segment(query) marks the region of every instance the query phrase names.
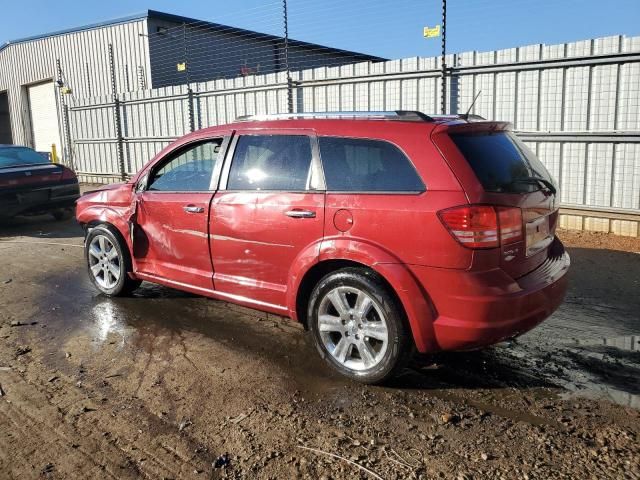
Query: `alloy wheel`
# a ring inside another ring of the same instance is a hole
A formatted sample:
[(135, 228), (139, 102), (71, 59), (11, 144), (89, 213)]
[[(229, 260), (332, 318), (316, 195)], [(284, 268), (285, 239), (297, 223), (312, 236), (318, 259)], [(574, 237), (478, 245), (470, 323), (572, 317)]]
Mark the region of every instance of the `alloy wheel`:
[(122, 263), (118, 251), (110, 239), (103, 235), (96, 235), (91, 241), (88, 251), (89, 267), (92, 274), (99, 286), (107, 290), (114, 288), (120, 279)]
[(384, 357), (389, 343), (389, 335), (386, 318), (381, 307), (375, 299), (364, 291), (354, 287), (341, 286), (328, 291), (320, 302), (317, 320), (320, 337), (325, 348), (334, 359), (347, 368), (358, 371), (367, 370), (377, 366)]

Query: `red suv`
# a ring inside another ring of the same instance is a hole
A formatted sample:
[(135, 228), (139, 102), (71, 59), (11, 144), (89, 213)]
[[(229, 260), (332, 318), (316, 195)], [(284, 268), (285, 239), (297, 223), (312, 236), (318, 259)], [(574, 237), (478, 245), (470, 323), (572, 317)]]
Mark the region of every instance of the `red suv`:
[(298, 114), (248, 119), (191, 133), (167, 147), (127, 183), (109, 186), (83, 196), (77, 203), (77, 219), (86, 229), (86, 259), (91, 280), (102, 293), (115, 296), (129, 293), (144, 280), (290, 317), (303, 323), (311, 332), (320, 356), (343, 374), (366, 383), (381, 382), (395, 373), (415, 350), (422, 353), (475, 349), (517, 336), (539, 324), (559, 306), (566, 292), (569, 257), (554, 234), (558, 217), (556, 184), (537, 157), (504, 124), (460, 116), (429, 117), (420, 112)]

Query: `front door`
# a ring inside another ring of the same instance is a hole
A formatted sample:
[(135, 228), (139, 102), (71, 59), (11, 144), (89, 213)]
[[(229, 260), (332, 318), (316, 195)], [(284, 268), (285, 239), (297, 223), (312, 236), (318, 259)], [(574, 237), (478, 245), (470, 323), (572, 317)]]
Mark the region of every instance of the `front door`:
[(227, 187), (217, 192), (212, 203), (211, 227), (212, 239), (212, 257), (215, 270), (214, 283), (216, 292), (223, 296), (286, 314), (287, 285), (292, 266), (299, 255), (305, 251), (317, 256), (323, 233), (324, 207), (324, 192), (320, 190), (319, 159), (314, 154), (312, 135), (252, 135), (237, 136), (230, 166), (225, 168), (221, 184)]
[(134, 267), (137, 272), (152, 276), (179, 287), (189, 287), (201, 291), (211, 291), (213, 270), (210, 257), (208, 223), (210, 205), (216, 187), (214, 179), (223, 143), (222, 137), (187, 145), (169, 154), (166, 160), (161, 161), (150, 173), (144, 190), (136, 195), (136, 206), (134, 236)]

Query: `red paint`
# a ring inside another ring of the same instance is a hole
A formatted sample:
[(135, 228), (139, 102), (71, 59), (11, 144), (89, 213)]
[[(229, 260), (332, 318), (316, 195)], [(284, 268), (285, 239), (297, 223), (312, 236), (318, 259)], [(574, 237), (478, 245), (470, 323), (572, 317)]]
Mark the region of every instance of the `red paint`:
[[(448, 135), (452, 129), (499, 130), (507, 128), (505, 124), (493, 122), (469, 123), (462, 121), (412, 122), (334, 119), (330, 120), (287, 120), (240, 123), (198, 131), (175, 142), (150, 161), (132, 181), (83, 196), (78, 203), (77, 218), (83, 224), (104, 222), (114, 224), (135, 254), (133, 276), (299, 319), (296, 298), (305, 275), (321, 261), (344, 260), (360, 263), (378, 272), (394, 290), (404, 308), (418, 350), (425, 353), (439, 350), (478, 348), (524, 332), (548, 317), (564, 298), (569, 258), (559, 240), (527, 258), (523, 226), (540, 215), (549, 215), (551, 232), (555, 231), (557, 212), (552, 196), (542, 191), (526, 194), (486, 193)], [(222, 189), (208, 193), (135, 193), (135, 185), (176, 149), (190, 142), (222, 136), (233, 137), (249, 133), (323, 135), (379, 139), (394, 143), (410, 158), (427, 189), (421, 194), (368, 194), (315, 191), (297, 192), (229, 191)], [(451, 231), (465, 226), (463, 217), (442, 212), (469, 213), (472, 205), (484, 210), (486, 220), (496, 229), (497, 239), (482, 245), (464, 245)], [(312, 211), (315, 217), (295, 218), (286, 214), (292, 211)], [(184, 205), (203, 207), (202, 214), (186, 214)], [(132, 223), (135, 227), (133, 247), (128, 232)]]
[[(208, 223), (208, 209), (212, 197), (212, 193), (170, 193), (146, 191), (138, 195), (134, 241), (134, 258), (136, 271), (200, 288), (211, 289), (211, 278), (212, 266), (208, 251), (209, 246)], [(199, 207), (201, 212), (189, 213), (184, 210), (185, 207)]]
[[(289, 275), (295, 260), (306, 247), (312, 246), (322, 238), (324, 218), (324, 193), (236, 192), (218, 192), (214, 198), (210, 225), (211, 233), (211, 251), (214, 267), (214, 285), (216, 290), (235, 297), (244, 297), (273, 306), (278, 310), (287, 311), (286, 295)], [(285, 214), (293, 210), (302, 210), (315, 212), (315, 218), (292, 218)], [(318, 246), (315, 250), (317, 256)]]

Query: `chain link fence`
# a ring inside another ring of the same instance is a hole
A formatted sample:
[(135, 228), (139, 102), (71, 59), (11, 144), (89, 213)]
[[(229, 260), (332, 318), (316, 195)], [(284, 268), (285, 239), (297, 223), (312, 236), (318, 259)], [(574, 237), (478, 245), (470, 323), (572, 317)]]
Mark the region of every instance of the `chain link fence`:
[[(509, 121), (559, 181), (562, 205), (572, 214), (563, 216), (563, 226), (608, 231), (637, 237), (640, 208), (640, 37), (615, 36), (560, 45), (535, 45), (489, 52), (470, 52), (447, 56), (446, 113), (464, 113), (468, 110), (489, 119)], [(441, 59), (434, 57), (348, 64), (290, 71), (284, 71), (262, 74), (253, 73), (203, 82), (193, 82), (131, 92), (113, 92), (112, 96), (77, 100), (69, 109), (69, 133), (75, 166), (84, 181), (107, 182), (130, 176), (173, 140), (195, 129), (228, 123), (243, 115), (295, 112), (418, 110), (428, 113), (440, 113), (441, 79)]]

